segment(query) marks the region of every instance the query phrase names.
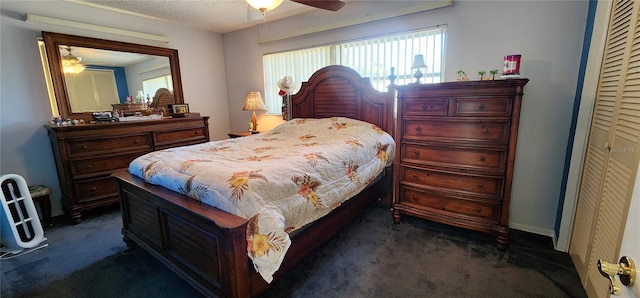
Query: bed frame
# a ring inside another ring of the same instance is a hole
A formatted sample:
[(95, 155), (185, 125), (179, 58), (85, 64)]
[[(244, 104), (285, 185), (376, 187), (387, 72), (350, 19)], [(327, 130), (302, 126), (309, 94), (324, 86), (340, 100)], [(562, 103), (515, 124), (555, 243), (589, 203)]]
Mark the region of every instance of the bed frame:
[[(232, 297), (248, 297), (257, 296), (269, 286), (254, 269), (247, 255), (246, 228), (247, 220), (207, 205), (162, 187), (146, 183), (141, 179), (122, 171), (112, 175), (117, 180), (123, 221), (122, 235), (130, 249), (142, 247), (207, 296)], [(393, 106), (394, 96), (392, 91), (382, 93), (373, 89), (368, 79), (362, 77), (352, 69), (342, 66), (328, 66), (317, 71), (307, 82), (303, 83), (299, 92), (292, 97), (289, 107), (294, 118), (322, 118), (334, 116), (342, 116), (366, 121), (377, 125), (392, 135), (393, 129)], [(304, 258), (332, 237), (342, 228), (381, 198), (390, 199), (392, 184), (392, 167), (388, 167), (377, 181), (325, 217), (311, 224), (292, 238), (292, 243), (280, 268), (274, 276), (274, 283)]]

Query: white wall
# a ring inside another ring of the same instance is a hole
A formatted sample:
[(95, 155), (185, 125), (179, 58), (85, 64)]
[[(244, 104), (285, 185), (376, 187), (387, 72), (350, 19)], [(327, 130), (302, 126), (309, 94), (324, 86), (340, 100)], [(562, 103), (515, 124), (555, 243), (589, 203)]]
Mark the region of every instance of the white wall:
[[(52, 204), (54, 215), (62, 214), (60, 199), (61, 193), (50, 143), (43, 125), (49, 121), (51, 114), (45, 82), (36, 41), (43, 31), (48, 31), (165, 47), (178, 49), (185, 100), (193, 111), (210, 116), (210, 134), (212, 139), (224, 139), (229, 129), (229, 124), (223, 51), (221, 35), (182, 26), (178, 24), (163, 22), (101, 10), (65, 1), (0, 1), (1, 14), (0, 33), (0, 125), (0, 174), (15, 173), (21, 175), (31, 184), (44, 184), (52, 189)], [(108, 26), (142, 32), (163, 35), (171, 39), (170, 44), (64, 27), (23, 22), (25, 13), (29, 13), (104, 26)]]
[[(319, 11), (303, 16), (269, 23), (223, 35), (229, 105), (230, 124), (232, 131), (245, 130), (250, 114), (241, 110), (245, 93), (250, 90), (263, 90), (263, 78), (260, 70), (262, 54), (375, 35), (435, 26), (445, 23), (448, 27), (446, 69), (446, 81), (455, 80), (457, 70), (462, 69), (473, 79), (477, 79), (477, 70), (501, 69), (503, 56), (509, 54), (523, 54), (521, 73), (531, 80), (525, 88), (511, 201), (510, 224), (513, 228), (555, 237), (553, 232), (558, 204), (565, 156), (588, 6), (588, 1), (456, 1), (453, 6), (391, 19), (257, 45), (256, 40), (267, 35), (271, 36), (299, 30), (310, 20), (321, 18), (327, 23), (340, 21), (331, 18), (331, 14)], [(260, 130), (267, 130), (282, 122), (281, 117), (259, 114)]]

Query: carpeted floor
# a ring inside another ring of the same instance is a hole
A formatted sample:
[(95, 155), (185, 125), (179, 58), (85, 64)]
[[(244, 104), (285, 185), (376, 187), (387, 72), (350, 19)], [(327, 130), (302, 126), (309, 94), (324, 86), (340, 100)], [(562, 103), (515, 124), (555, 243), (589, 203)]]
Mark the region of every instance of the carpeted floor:
[[(586, 297), (569, 256), (553, 250), (550, 238), (513, 230), (511, 244), (506, 252), (496, 251), (493, 236), (450, 227), (419, 219), (405, 217), (400, 225), (394, 225), (388, 208), (374, 207), (348, 226), (329, 242), (302, 262), (283, 279), (274, 284), (262, 297), (530, 297)], [(106, 208), (85, 215), (83, 222), (77, 225), (68, 225), (63, 218), (56, 218), (57, 227), (45, 229), (50, 246), (12, 259), (1, 261), (1, 297), (201, 297), (199, 293), (142, 249), (126, 255), (120, 253), (125, 247), (120, 233), (121, 219), (117, 208)]]

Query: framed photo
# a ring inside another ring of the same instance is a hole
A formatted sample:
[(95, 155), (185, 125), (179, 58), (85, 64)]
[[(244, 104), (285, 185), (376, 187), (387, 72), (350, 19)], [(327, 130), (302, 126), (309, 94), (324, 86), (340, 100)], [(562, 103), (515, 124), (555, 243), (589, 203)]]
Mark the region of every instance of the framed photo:
[(172, 112), (175, 114), (182, 114), (189, 113), (189, 108), (188, 104), (173, 104), (172, 107)]

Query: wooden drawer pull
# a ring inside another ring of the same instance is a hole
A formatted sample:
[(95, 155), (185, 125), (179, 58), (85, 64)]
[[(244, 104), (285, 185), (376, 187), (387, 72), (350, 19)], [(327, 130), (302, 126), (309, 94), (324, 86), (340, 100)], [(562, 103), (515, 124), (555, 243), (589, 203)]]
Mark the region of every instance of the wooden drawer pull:
[(486, 159), (486, 157), (485, 156), (481, 156), (480, 159), (480, 161), (485, 161)]
[(139, 144), (140, 142), (140, 140), (136, 139), (135, 139), (133, 143), (135, 144)]
[(88, 148), (88, 146), (86, 145), (84, 145), (80, 148), (83, 150), (89, 149)]
[(417, 157), (421, 156), (420, 155), (420, 151), (416, 149), (415, 148), (414, 155)]
[(199, 135), (199, 131), (195, 131), (194, 134), (195, 135)]
[(419, 179), (417, 178), (419, 177), (415, 174), (414, 173), (411, 177), (415, 180)]
[(88, 170), (92, 169), (92, 165), (90, 164), (86, 166), (87, 171)]
[(476, 213), (481, 213), (482, 209), (481, 211), (481, 208), (477, 208), (475, 209)]
[(419, 132), (420, 130), (421, 132), (421, 127), (419, 126), (414, 129)]
[(95, 186), (91, 188), (91, 191), (94, 192), (97, 190), (97, 187)]
[(479, 110), (484, 110), (485, 109), (485, 105), (484, 104), (480, 104), (479, 106)]
[(483, 133), (485, 134), (489, 133), (489, 132), (488, 128), (484, 127), (483, 128)]
[(478, 182), (478, 187), (481, 188), (485, 187), (484, 186), (484, 184), (480, 182), (479, 184)]

